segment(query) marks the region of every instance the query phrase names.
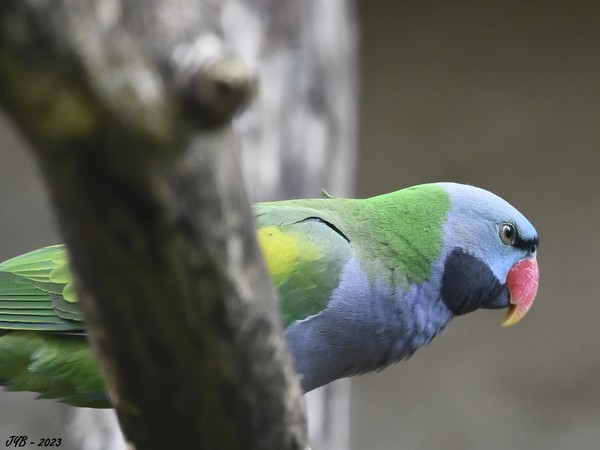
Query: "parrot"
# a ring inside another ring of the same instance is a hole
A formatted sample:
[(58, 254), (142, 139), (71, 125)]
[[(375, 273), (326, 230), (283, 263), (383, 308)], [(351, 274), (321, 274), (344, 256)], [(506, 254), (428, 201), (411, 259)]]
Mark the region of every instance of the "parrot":
[[(408, 357), (446, 329), (451, 319), (481, 309), (507, 309), (503, 326), (512, 326), (521, 320), (531, 307), (538, 289), (539, 273), (537, 259), (538, 235), (532, 224), (508, 202), (484, 189), (464, 184), (445, 182), (418, 185), (363, 200), (332, 197), (265, 202), (254, 205), (257, 240), (278, 298), (285, 335), (304, 393), (341, 378), (377, 371)], [(84, 320), (68, 264), (68, 255), (64, 245), (54, 245), (18, 256), (0, 264), (0, 385), (11, 391), (36, 391), (40, 398), (50, 398), (78, 407), (111, 408), (96, 359), (87, 341)]]

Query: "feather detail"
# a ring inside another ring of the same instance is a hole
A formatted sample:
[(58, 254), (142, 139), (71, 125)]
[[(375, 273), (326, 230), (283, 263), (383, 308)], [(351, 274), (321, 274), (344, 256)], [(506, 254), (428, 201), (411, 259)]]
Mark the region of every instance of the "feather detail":
[(68, 331), (83, 330), (83, 317), (75, 296), (68, 268), (67, 256), (65, 247), (61, 245), (56, 245), (31, 252), (17, 257), (0, 264), (0, 328), (15, 330)]
[(0, 336), (0, 381), (7, 389), (15, 391), (33, 391), (41, 393), (40, 398), (51, 398), (77, 406), (104, 408), (110, 406), (95, 358), (86, 340), (82, 337), (57, 334), (46, 334), (31, 332), (15, 332)]

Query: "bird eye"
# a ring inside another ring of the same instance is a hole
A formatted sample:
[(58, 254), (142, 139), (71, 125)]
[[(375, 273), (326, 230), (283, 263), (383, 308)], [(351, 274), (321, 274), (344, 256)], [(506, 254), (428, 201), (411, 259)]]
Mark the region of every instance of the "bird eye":
[(514, 225), (507, 223), (503, 223), (500, 227), (499, 231), (500, 237), (503, 243), (507, 245), (513, 245), (515, 242), (517, 234), (516, 229)]

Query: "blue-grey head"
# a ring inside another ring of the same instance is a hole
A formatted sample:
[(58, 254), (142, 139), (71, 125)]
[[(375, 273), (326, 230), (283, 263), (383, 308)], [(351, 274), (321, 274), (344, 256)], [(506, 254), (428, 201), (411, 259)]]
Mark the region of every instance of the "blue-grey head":
[(451, 206), (444, 229), (443, 270), (441, 289), (442, 299), (455, 315), (462, 315), (480, 308), (496, 309), (509, 308), (503, 326), (510, 326), (522, 319), (532, 305), (537, 291), (539, 276), (537, 261), (538, 236), (534, 227), (517, 209), (495, 194), (476, 187), (453, 183), (439, 183), (451, 196)]

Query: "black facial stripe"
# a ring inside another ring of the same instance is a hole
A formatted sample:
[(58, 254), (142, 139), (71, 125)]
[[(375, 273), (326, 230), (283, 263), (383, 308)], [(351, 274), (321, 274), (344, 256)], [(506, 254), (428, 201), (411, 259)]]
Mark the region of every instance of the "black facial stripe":
[(462, 315), (480, 308), (493, 309), (503, 308), (509, 306), (509, 293), (506, 285), (501, 284), (491, 270), (483, 261), (461, 249), (457, 248), (449, 254), (445, 262), (441, 291), (442, 299), (453, 314)]
[(537, 237), (528, 239), (523, 239), (519, 236), (517, 236), (513, 245), (516, 248), (523, 250), (529, 250), (536, 246), (537, 249), (538, 243), (538, 239)]

